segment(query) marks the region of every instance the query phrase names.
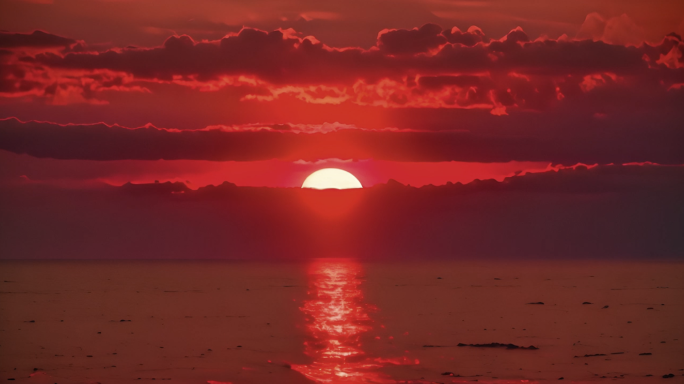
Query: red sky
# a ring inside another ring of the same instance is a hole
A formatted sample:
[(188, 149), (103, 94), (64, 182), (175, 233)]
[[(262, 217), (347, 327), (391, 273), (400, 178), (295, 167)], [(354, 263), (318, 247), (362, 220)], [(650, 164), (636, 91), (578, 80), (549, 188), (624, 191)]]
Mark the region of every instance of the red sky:
[(242, 186), (300, 187), (308, 175), (320, 168), (338, 168), (347, 170), (356, 176), (365, 187), (386, 182), (388, 177), (409, 185), (418, 186), (430, 184), (441, 185), (451, 182), (468, 183), (476, 179), (493, 179), (502, 180), (521, 171), (544, 171), (552, 168), (549, 163), (536, 162), (480, 163), (456, 162), (400, 162), (365, 160), (358, 161), (331, 159), (316, 161), (291, 161), (268, 160), (246, 162), (193, 160), (144, 161), (138, 160), (118, 160), (110, 161), (37, 159), (27, 155), (17, 155), (2, 150), (0, 159), (6, 166), (0, 170), (0, 178), (7, 180), (27, 180), (68, 185), (86, 185), (98, 182), (119, 185), (129, 182), (138, 183), (152, 183), (157, 180), (179, 182), (184, 182), (193, 189), (210, 184), (218, 185), (227, 180)]
[[(240, 252), (266, 253), (309, 246), (306, 236), (321, 229), (365, 252), (388, 250), (407, 253), (429, 248), (437, 253), (462, 249), (475, 254), (591, 254), (653, 256), (681, 255), (681, 199), (677, 199), (684, 160), (684, 3), (676, 0), (643, 1), (421, 0), (281, 1), (157, 0), (5, 0), (0, 9), (0, 196), (0, 241), (6, 254), (30, 257), (50, 249), (61, 250), (50, 257), (136, 252), (141, 257), (158, 257), (154, 250), (166, 249), (174, 257), (186, 257), (204, 237), (203, 254), (220, 257), (223, 245), (238, 244)], [(240, 187), (298, 187), (311, 171), (332, 166), (353, 172), (367, 189), (358, 205), (367, 211), (350, 214), (359, 222), (324, 223), (305, 216), (291, 189), (266, 190)], [(399, 187), (389, 179), (416, 187), (440, 185), (437, 189)], [(252, 242), (233, 242), (229, 232)], [(85, 232), (92, 234), (88, 243), (80, 241)], [(263, 232), (274, 238), (262, 244)]]
[[(506, 177), (518, 171), (544, 170), (551, 164), (651, 162), (682, 165), (681, 124), (684, 87), (684, 6), (681, 2), (569, 1), (542, 3), (531, 1), (392, 1), (389, 13), (387, 1), (199, 1), (31, 1), (7, 0), (0, 17), (0, 116), (0, 148), (10, 168), (2, 177), (71, 181), (96, 180), (120, 184), (126, 181), (187, 180), (196, 186), (227, 180), (246, 186), (296, 186), (304, 173), (335, 160), (362, 160), (343, 164), (369, 186), (393, 178), (409, 184), (421, 185)], [(132, 129), (143, 126), (198, 134), (164, 144), (148, 131)], [(50, 127), (49, 132), (30, 131), (35, 119)], [(109, 129), (90, 129), (94, 123), (106, 123)], [(219, 137), (233, 145), (219, 146), (214, 138)], [(25, 153), (37, 158), (17, 157), (10, 153)], [(80, 128), (89, 139), (80, 141)]]

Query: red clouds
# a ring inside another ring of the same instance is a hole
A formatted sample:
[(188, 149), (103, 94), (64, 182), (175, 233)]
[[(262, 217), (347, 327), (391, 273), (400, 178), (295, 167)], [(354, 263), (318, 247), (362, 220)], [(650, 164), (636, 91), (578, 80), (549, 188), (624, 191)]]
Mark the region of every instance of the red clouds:
[(633, 45), (637, 46), (644, 42), (644, 30), (635, 24), (630, 17), (625, 14), (607, 19), (606, 19), (596, 12), (592, 12), (587, 16), (576, 37), (583, 38), (589, 38), (595, 40), (602, 40), (608, 43), (622, 45)]
[(378, 46), (380, 50), (391, 55), (412, 55), (420, 53), (426, 53), (439, 47), (447, 42), (447, 38), (441, 34), (442, 30), (440, 26), (433, 24), (426, 24), (421, 27), (410, 30), (401, 29), (385, 30), (381, 31), (378, 36)]
[(313, 161), (327, 158), (433, 162), (444, 161), (491, 162), (524, 161), (547, 162), (559, 164), (593, 163), (606, 164), (650, 161), (663, 164), (684, 164), (682, 131), (654, 130), (641, 132), (625, 130), (611, 134), (603, 130), (602, 135), (524, 136), (477, 134), (467, 132), (379, 131), (356, 129), (340, 129), (325, 133), (296, 133), (285, 130), (252, 130), (227, 132), (220, 130), (168, 130), (151, 127), (132, 129), (102, 124), (84, 125), (63, 125), (41, 122), (21, 122), (15, 119), (0, 120), (0, 149), (42, 157), (61, 159), (107, 160), (178, 160), (249, 161), (273, 159), (292, 161), (301, 159)]
[[(209, 42), (194, 42), (189, 36), (172, 36), (159, 48), (114, 50), (101, 53), (70, 53), (63, 55), (47, 53), (36, 56), (35, 62), (57, 68), (88, 70), (104, 69), (125, 72), (140, 78), (167, 80), (190, 77), (203, 81), (216, 80), (223, 76), (251, 75), (275, 84), (343, 84), (361, 80), (374, 82), (381, 78), (400, 79), (408, 75), (457, 74), (491, 71), (506, 73), (573, 75), (608, 71), (616, 73), (631, 73), (648, 67), (643, 60), (644, 50), (592, 41), (549, 40), (530, 42), (526, 34), (520, 29), (513, 30), (500, 41), (471, 46), (457, 42), (447, 44), (439, 26), (429, 24), (419, 29), (385, 31), (379, 35), (379, 49), (364, 50), (356, 48), (337, 49), (328, 47), (310, 39), (297, 37), (292, 33), (286, 34), (279, 30), (268, 32), (245, 28), (239, 34), (227, 36), (219, 41)], [(441, 46), (439, 50), (429, 55), (424, 54)], [(29, 56), (25, 61), (34, 62)]]
[[(511, 177), (501, 182), (490, 180), (436, 187), (410, 188), (393, 182), (362, 190), (338, 191), (363, 194), (355, 210), (339, 220), (324, 220), (301, 203), (300, 197), (315, 192), (292, 188), (241, 188), (229, 183), (191, 190), (179, 182), (90, 189), (64, 189), (28, 184), (11, 189), (0, 185), (3, 219), (0, 234), (0, 258), (129, 258), (200, 258), (241, 259), (306, 258), (345, 252), (361, 259), (442, 258), (455, 259), (489, 257), (502, 259), (605, 258), (680, 258), (684, 250), (683, 221), (684, 168), (655, 166), (602, 166)], [(321, 243), (322, 233), (338, 234), (339, 241)]]
[[(382, 30), (374, 48), (332, 48), (290, 29), (268, 32), (248, 27), (214, 41), (196, 41), (185, 35), (168, 37), (161, 46), (150, 48), (117, 48), (102, 52), (48, 51), (36, 54), (4, 52), (0, 69), (0, 95), (57, 105), (89, 103), (114, 116), (148, 116), (143, 105), (131, 105), (119, 92), (144, 94), (134, 99), (156, 104), (155, 114), (140, 123), (171, 120), (168, 115), (198, 122), (190, 128), (225, 124), (214, 111), (226, 109), (223, 119), (239, 115), (236, 132), (206, 131), (174, 132), (149, 128), (138, 130), (104, 126), (54, 126), (32, 122), (21, 128), (10, 120), (3, 121), (0, 133), (5, 139), (2, 149), (44, 157), (96, 159), (183, 159), (226, 160), (352, 158), (370, 158), (405, 161), (544, 161), (568, 164), (643, 161), (681, 163), (680, 103), (684, 98), (684, 44), (677, 35), (668, 36), (656, 45), (625, 46), (599, 38), (585, 40), (532, 38), (518, 27), (499, 39), (490, 39), (476, 26), (464, 32), (455, 27), (445, 30), (434, 23), (417, 28)], [(442, 134), (426, 132), (382, 132), (356, 129), (309, 135), (267, 131), (248, 132), (251, 122), (261, 122), (260, 126), (287, 127), (313, 115), (318, 122), (339, 121), (344, 125), (378, 129), (395, 127), (411, 131), (471, 131)], [(194, 99), (211, 102), (211, 117), (195, 116), (202, 107)], [(78, 145), (76, 137), (88, 137), (89, 148)], [(373, 127), (365, 126), (364, 116), (373, 116)], [(165, 92), (182, 92), (183, 97), (166, 97)], [(64, 145), (51, 147), (47, 144), (54, 139)], [(110, 99), (119, 103), (109, 109)], [(20, 39), (36, 38), (35, 33)]]
[[(549, 39), (532, 41), (522, 29), (516, 28), (499, 40), (488, 40), (476, 26), (463, 33), (456, 28), (445, 30), (433, 23), (409, 30), (383, 30), (378, 37), (378, 45), (368, 50), (357, 48), (331, 48), (312, 38), (302, 38), (293, 30), (277, 30), (270, 32), (247, 28), (216, 41), (197, 42), (188, 36), (170, 36), (160, 48), (128, 48), (97, 52), (43, 53), (9, 61), (25, 72), (49, 72), (52, 83), (66, 84), (78, 73), (104, 73), (136, 82), (120, 90), (145, 90), (150, 82), (189, 86), (206, 92), (228, 88), (240, 89), (241, 100), (272, 101), (289, 96), (306, 103), (339, 105), (343, 103), (398, 108), (484, 108), (496, 115), (507, 114), (511, 107), (526, 110), (545, 110), (562, 102), (567, 95), (580, 94), (579, 85), (585, 77), (608, 73), (650, 83), (662, 92), (684, 81), (684, 73), (667, 71), (684, 65), (681, 54), (684, 44), (674, 38), (667, 38), (659, 45), (625, 46), (590, 40)], [(98, 101), (97, 92), (88, 94), (84, 89), (79, 98), (62, 100)], [(13, 87), (4, 87), (10, 94), (33, 84), (14, 81)], [(478, 83), (464, 83), (453, 79), (474, 79), (479, 78)], [(13, 78), (4, 71), (3, 80), (10, 83)], [(442, 86), (436, 87), (434, 79), (441, 79)], [(94, 89), (107, 89), (96, 82)], [(35, 86), (35, 94), (40, 95), (40, 86)], [(50, 101), (50, 91), (45, 94)]]
[(67, 47), (77, 42), (74, 40), (37, 30), (30, 34), (16, 33), (0, 32), (0, 48), (12, 48), (35, 47)]
[(478, 43), (483, 42), (487, 42), (488, 39), (485, 37), (483, 31), (479, 28), (475, 26), (471, 26), (466, 32), (462, 32), (461, 30), (456, 27), (454, 27), (449, 30), (444, 30), (442, 33), (446, 38), (449, 43), (455, 44), (459, 44), (471, 47)]

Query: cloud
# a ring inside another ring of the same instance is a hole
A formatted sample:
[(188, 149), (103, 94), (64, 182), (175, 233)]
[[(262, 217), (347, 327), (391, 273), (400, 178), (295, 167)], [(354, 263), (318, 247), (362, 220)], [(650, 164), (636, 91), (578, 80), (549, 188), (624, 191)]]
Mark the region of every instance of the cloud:
[[(161, 46), (152, 48), (116, 48), (99, 52), (78, 43), (65, 50), (28, 54), (8, 53), (0, 56), (0, 96), (15, 99), (18, 104), (3, 108), (6, 116), (82, 122), (103, 120), (132, 125), (151, 122), (166, 126), (200, 120), (193, 128), (219, 123), (232, 124), (235, 117), (242, 124), (257, 121), (280, 123), (295, 122), (303, 116), (318, 123), (334, 120), (363, 125), (368, 123), (361, 116), (373, 116), (374, 125), (386, 120), (385, 127), (399, 126), (411, 129), (428, 124), (416, 118), (402, 119), (397, 116), (424, 115), (427, 122), (448, 114), (441, 110), (454, 109), (468, 111), (467, 115), (445, 117), (438, 125), (470, 129), (487, 113), (502, 118), (493, 124), (520, 125), (516, 112), (542, 112), (564, 120), (573, 113), (579, 116), (624, 116), (648, 109), (660, 111), (649, 117), (642, 114), (634, 118), (646, 126), (668, 114), (667, 126), (672, 124), (684, 79), (684, 43), (674, 35), (666, 36), (659, 44), (632, 46), (607, 43), (603, 40), (535, 39), (518, 27), (497, 40), (489, 38), (475, 26), (463, 32), (455, 28), (443, 30), (435, 24), (427, 24), (419, 28), (387, 30), (379, 36), (379, 45), (370, 49), (329, 47), (292, 29), (267, 32), (247, 27), (213, 41), (198, 41), (186, 35), (170, 36)], [(57, 111), (43, 105), (101, 106), (87, 115), (78, 111), (79, 120), (65, 118)], [(210, 110), (211, 98), (224, 100), (225, 108)], [(37, 101), (31, 113), (18, 101)], [(544, 118), (546, 126), (567, 125), (562, 121)], [(401, 41), (406, 53), (391, 48), (394, 40)], [(134, 92), (147, 97), (116, 95), (122, 92)], [(142, 113), (138, 110), (142, 104), (155, 106)], [(202, 116), (190, 116), (190, 109), (201, 111)], [(422, 109), (432, 109), (432, 116), (426, 116)], [(182, 93), (183, 97), (174, 98), (168, 95)], [(527, 118), (525, 123), (540, 125)]]
[[(56, 105), (79, 104), (86, 103), (96, 105), (108, 104), (108, 102), (97, 97), (99, 93), (105, 90), (120, 91), (149, 92), (144, 86), (130, 84), (133, 80), (132, 76), (106, 70), (90, 71), (86, 74), (82, 71), (64, 70), (57, 70), (20, 61), (10, 50), (5, 54), (0, 54), (0, 97), (21, 98), (32, 96), (36, 101), (42, 101), (46, 104)], [(67, 48), (71, 51), (85, 51), (85, 47), (79, 43)]]
[(458, 27), (452, 27), (451, 29), (445, 30), (442, 33), (446, 38), (449, 43), (455, 44), (459, 44), (471, 47), (478, 43), (485, 42), (485, 44), (488, 40), (485, 36), (483, 31), (479, 28), (475, 26), (471, 26), (466, 32), (462, 32)]
[(645, 34), (643, 29), (634, 23), (628, 15), (624, 14), (606, 19), (598, 13), (594, 12), (587, 15), (584, 22), (578, 32), (577, 37), (584, 39), (591, 39), (595, 41), (601, 40), (607, 43), (619, 45), (629, 45), (638, 46), (645, 42)]
[(489, 77), (484, 76), (466, 75), (461, 75), (459, 76), (421, 76), (418, 80), (418, 84), (420, 88), (429, 89), (442, 89), (448, 86), (457, 86), (462, 88), (471, 87), (476, 87), (481, 86), (490, 80)]
[(585, 20), (581, 26), (577, 34), (577, 38), (584, 39), (591, 39), (595, 41), (601, 40), (605, 31), (606, 23), (605, 19), (600, 14), (596, 12), (592, 12), (585, 17)]
[(603, 37), (604, 41), (614, 44), (623, 45), (639, 45), (644, 42), (644, 33), (643, 29), (635, 24), (626, 14), (622, 14), (621, 16), (612, 18), (607, 20)]
[[(534, 259), (641, 259), (668, 258), (680, 260), (684, 251), (682, 232), (684, 168), (655, 166), (605, 166), (516, 176), (501, 182), (487, 180), (436, 187), (410, 188), (394, 182), (362, 190), (344, 191), (313, 191), (296, 188), (260, 188), (238, 187), (228, 182), (221, 185), (190, 190), (181, 183), (165, 183), (82, 189), (64, 189), (29, 183), (14, 187), (0, 186), (0, 208), (4, 214), (0, 234), (0, 254), (4, 258), (79, 258), (272, 259), (306, 259), (312, 257), (334, 256), (334, 252), (365, 259), (447, 259), (496, 258), (513, 260)], [(350, 195), (359, 197), (358, 204), (338, 220), (328, 220), (306, 207), (311, 198), (334, 200)]]
[(74, 40), (37, 30), (30, 34), (18, 33), (0, 32), (0, 48), (42, 47), (67, 47), (77, 42)]
[(1, 58), (0, 61), (0, 94), (12, 94), (25, 95), (35, 93), (37, 89), (41, 86), (41, 82), (35, 80), (27, 77), (27, 74), (24, 66), (13, 64), (3, 63)]
[(385, 52), (391, 55), (412, 55), (420, 53), (426, 53), (439, 47), (447, 42), (447, 38), (442, 35), (442, 27), (434, 24), (426, 24), (421, 27), (409, 30), (403, 29), (385, 29), (379, 33), (377, 45), (381, 51)]
[(664, 164), (684, 164), (684, 154), (680, 131), (658, 131), (632, 132), (624, 128), (610, 135), (605, 132), (588, 140), (586, 134), (551, 136), (521, 136), (478, 134), (466, 132), (382, 131), (355, 129), (343, 129), (322, 133), (299, 133), (276, 130), (250, 130), (229, 132), (221, 130), (170, 130), (148, 127), (133, 129), (102, 124), (78, 125), (62, 125), (45, 122), (22, 122), (13, 118), (0, 120), (0, 149), (33, 156), (61, 159), (108, 160), (177, 160), (249, 161), (273, 159), (292, 161), (301, 159), (311, 161), (328, 158), (351, 159), (368, 159), (400, 161), (456, 161), (481, 162), (535, 161), (565, 164), (621, 163), (649, 161)]
[[(239, 75), (253, 75), (272, 84), (349, 84), (359, 79), (373, 82), (382, 78), (399, 79), (410, 73), (424, 74), (469, 73), (488, 71), (565, 75), (584, 74), (607, 71), (618, 73), (632, 73), (646, 69), (648, 65), (642, 60), (643, 52), (635, 48), (589, 41), (551, 40), (530, 42), (526, 34), (519, 28), (512, 31), (501, 41), (469, 46), (456, 42), (443, 45), (446, 38), (439, 34), (440, 26), (428, 24), (418, 29), (385, 31), (380, 34), (378, 49), (364, 50), (356, 48), (334, 49), (310, 39), (297, 37), (294, 32), (273, 31), (269, 32), (245, 28), (238, 33), (213, 42), (196, 42), (188, 36), (173, 36), (168, 38), (162, 47), (146, 49), (128, 49), (98, 53), (41, 54), (24, 60), (58, 68), (83, 69), (87, 70), (102, 69), (125, 72), (140, 78), (170, 80), (176, 77), (193, 77), (203, 81), (215, 80), (222, 76)], [(420, 55), (440, 46), (443, 47), (428, 56)]]
[[(359, 105), (398, 108), (469, 108), (488, 109), (494, 114), (507, 114), (510, 109), (543, 110), (564, 102), (565, 96), (580, 89), (579, 85), (586, 76), (601, 76), (606, 73), (653, 83), (663, 92), (682, 81), (683, 75), (664, 71), (660, 63), (670, 69), (684, 66), (684, 59), (679, 55), (684, 49), (684, 45), (673, 37), (666, 38), (658, 45), (627, 46), (591, 40), (548, 39), (532, 41), (521, 28), (514, 29), (501, 39), (489, 40), (476, 26), (463, 33), (456, 28), (443, 31), (439, 25), (427, 24), (419, 28), (384, 30), (378, 35), (378, 45), (368, 50), (357, 48), (330, 48), (312, 37), (303, 37), (294, 30), (277, 30), (269, 32), (245, 27), (237, 33), (231, 33), (219, 40), (198, 42), (186, 35), (168, 37), (161, 47), (115, 49), (102, 52), (48, 52), (22, 57), (14, 64), (23, 66), (25, 72), (44, 72), (48, 69), (65, 80), (78, 73), (107, 72), (132, 79), (144, 88), (144, 83), (174, 84), (209, 91), (239, 86), (244, 92), (240, 100), (271, 101), (286, 97), (292, 97), (310, 104), (341, 104), (347, 102)], [(466, 86), (456, 82), (433, 88), (416, 88), (418, 78), (456, 78), (463, 76), (478, 76), (483, 82)]]

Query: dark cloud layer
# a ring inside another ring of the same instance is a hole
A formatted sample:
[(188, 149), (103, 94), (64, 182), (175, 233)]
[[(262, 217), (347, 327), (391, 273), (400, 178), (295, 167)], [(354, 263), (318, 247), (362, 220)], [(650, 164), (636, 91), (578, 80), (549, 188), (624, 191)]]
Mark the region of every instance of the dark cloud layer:
[(0, 48), (40, 47), (66, 47), (76, 43), (75, 40), (37, 30), (30, 34), (18, 33), (0, 32)]
[(442, 30), (440, 26), (433, 24), (426, 24), (421, 27), (410, 30), (400, 29), (402, 30), (389, 30), (381, 32), (378, 37), (378, 47), (383, 51), (393, 55), (409, 55), (428, 52), (439, 47), (447, 42), (447, 38), (441, 34)]
[(541, 161), (564, 164), (624, 163), (648, 161), (663, 164), (684, 164), (682, 132), (659, 131), (647, 132), (618, 132), (619, 136), (591, 136), (589, 142), (586, 136), (495, 136), (462, 132), (376, 131), (356, 129), (341, 129), (326, 133), (296, 133), (285, 130), (271, 131), (267, 130), (229, 132), (218, 130), (175, 131), (149, 127), (133, 129), (102, 124), (82, 125), (61, 125), (44, 122), (24, 122), (14, 119), (0, 120), (0, 149), (33, 156), (61, 159), (112, 160), (169, 160), (184, 159), (188, 160), (247, 161), (271, 159), (292, 160), (315, 160), (328, 158), (393, 160), (398, 161), (457, 161), (480, 162)]
[[(680, 259), (684, 251), (684, 207), (681, 196), (684, 192), (684, 168), (655, 166), (605, 166), (513, 177), (501, 182), (485, 181), (436, 187), (410, 188), (393, 182), (362, 190), (334, 191), (237, 187), (229, 183), (193, 191), (179, 183), (136, 185), (87, 190), (62, 189), (30, 184), (20, 187), (0, 186), (0, 208), (4, 217), (0, 223), (0, 254), (4, 258), (93, 258), (268, 259), (340, 256), (368, 259), (436, 258), (463, 259), (484, 257), (509, 259), (660, 258)], [(308, 208), (307, 201), (322, 196), (332, 202), (354, 195), (359, 197), (358, 204), (345, 216), (330, 221)]]
[[(278, 31), (267, 32), (248, 28), (242, 29), (239, 34), (228, 36), (216, 42), (195, 42), (188, 36), (173, 36), (168, 38), (162, 47), (146, 49), (128, 49), (98, 53), (71, 53), (64, 55), (47, 53), (36, 56), (35, 62), (53, 67), (88, 70), (103, 69), (126, 72), (137, 77), (170, 80), (175, 76), (194, 76), (203, 80), (216, 79), (223, 75), (254, 75), (268, 82), (298, 84), (350, 82), (359, 79), (374, 81), (383, 77), (401, 77), (410, 74), (470, 73), (486, 71), (517, 72), (529, 74), (562, 75), (584, 75), (599, 72), (612, 72), (621, 75), (639, 73), (649, 68), (643, 56), (654, 48), (649, 46), (641, 48), (607, 44), (600, 41), (548, 40), (532, 42), (522, 30), (513, 30), (501, 41), (495, 40), (485, 44), (471, 44), (480, 36), (477, 31), (465, 34), (472, 37), (464, 38), (462, 33), (449, 31), (446, 37), (438, 25), (428, 24), (418, 29), (386, 31), (379, 36), (379, 49), (364, 50), (356, 48), (332, 49), (309, 39), (304, 39)], [(437, 54), (427, 56), (421, 54), (438, 48)]]
[[(515, 110), (546, 112), (577, 101), (585, 102), (575, 110), (578, 114), (606, 113), (602, 110), (618, 107), (622, 113), (632, 112), (623, 105), (668, 102), (681, 98), (684, 81), (684, 44), (676, 34), (667, 35), (660, 43), (628, 46), (587, 39), (534, 39), (518, 27), (499, 39), (490, 39), (476, 26), (464, 32), (455, 27), (445, 30), (434, 23), (411, 29), (385, 29), (378, 34), (377, 45), (369, 49), (354, 47), (332, 48), (292, 30), (264, 31), (248, 27), (214, 41), (196, 41), (187, 35), (172, 35), (161, 46), (149, 48), (131, 47), (102, 50), (76, 44), (63, 50), (0, 56), (0, 95), (17, 98), (24, 97), (49, 105), (88, 104), (102, 106), (118, 99), (116, 93), (135, 92), (146, 95), (150, 105), (164, 98), (155, 88), (176, 86), (195, 92), (210, 92), (219, 98), (218, 92), (226, 91), (237, 106), (251, 101), (272, 102), (293, 99), (302, 104), (338, 106), (344, 104), (399, 109), (413, 108), (486, 110), (495, 115), (506, 115)], [(176, 97), (167, 109), (183, 110), (185, 102)], [(160, 125), (165, 116), (157, 114), (148, 120)], [(594, 97), (601, 92), (613, 92), (607, 97)]]

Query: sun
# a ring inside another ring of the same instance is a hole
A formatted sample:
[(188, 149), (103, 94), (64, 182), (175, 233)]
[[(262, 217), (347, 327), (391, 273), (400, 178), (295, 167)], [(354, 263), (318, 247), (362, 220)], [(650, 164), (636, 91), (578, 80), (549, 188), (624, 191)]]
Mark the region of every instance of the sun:
[(362, 184), (359, 181), (354, 175), (344, 170), (333, 168), (325, 168), (316, 171), (309, 175), (302, 184), (302, 188), (323, 189), (352, 189), (363, 188)]

